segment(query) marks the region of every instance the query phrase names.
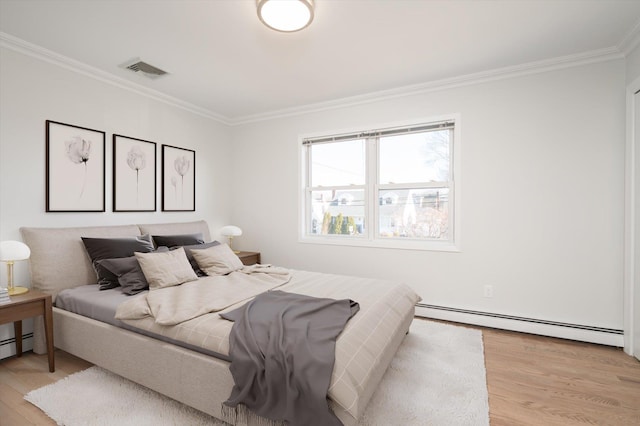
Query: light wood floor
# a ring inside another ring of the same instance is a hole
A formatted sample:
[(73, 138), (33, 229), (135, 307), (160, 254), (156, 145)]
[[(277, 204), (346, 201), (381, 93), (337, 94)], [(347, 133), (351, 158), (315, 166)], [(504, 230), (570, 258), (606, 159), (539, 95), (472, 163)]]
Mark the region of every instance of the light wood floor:
[[(483, 331), (491, 423), (494, 426), (535, 425), (609, 425), (613, 426), (640, 425), (640, 362), (616, 348), (472, 326)], [(56, 354), (56, 373), (48, 373), (46, 355), (38, 355), (28, 352), (20, 358), (11, 358), (0, 361), (0, 426), (55, 425), (40, 410), (23, 400), (24, 394), (92, 365), (57, 349)]]

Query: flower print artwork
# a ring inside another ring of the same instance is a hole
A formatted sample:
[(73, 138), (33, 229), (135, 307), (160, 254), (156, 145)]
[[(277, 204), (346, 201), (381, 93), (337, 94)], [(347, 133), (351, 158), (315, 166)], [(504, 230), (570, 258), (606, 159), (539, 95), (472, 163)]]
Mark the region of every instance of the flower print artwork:
[(46, 199), (46, 212), (105, 212), (105, 133), (100, 131), (47, 120), (46, 125), (47, 184)]
[(163, 211), (195, 211), (195, 151), (166, 145), (162, 145), (162, 152), (163, 198)]
[[(174, 162), (174, 166), (176, 171), (181, 178), (181, 185), (182, 201), (184, 201), (184, 177), (189, 170), (190, 162), (187, 156), (181, 156), (176, 158)], [(173, 177), (172, 182), (173, 184)]]
[(114, 189), (114, 211), (156, 211), (156, 143), (120, 135), (113, 135)]
[(85, 189), (87, 176), (87, 163), (89, 159), (91, 151), (91, 141), (78, 136), (75, 136), (70, 140), (65, 141), (66, 153), (67, 157), (75, 164), (82, 165), (84, 166), (84, 170), (79, 197), (82, 198)]
[(183, 177), (188, 172), (190, 163), (186, 156), (182, 156), (177, 158), (176, 158), (174, 162), (175, 169), (178, 174)]
[(136, 175), (136, 201), (139, 197), (139, 174), (140, 170), (145, 168), (146, 164), (146, 156), (139, 146), (136, 145), (128, 152), (127, 157), (127, 163), (130, 168), (135, 171)]

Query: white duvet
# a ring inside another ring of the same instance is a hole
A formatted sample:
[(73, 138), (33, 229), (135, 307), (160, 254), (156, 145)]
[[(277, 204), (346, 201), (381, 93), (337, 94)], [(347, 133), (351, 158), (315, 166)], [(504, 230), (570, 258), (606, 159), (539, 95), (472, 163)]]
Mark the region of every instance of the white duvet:
[(252, 265), (226, 275), (218, 275), (203, 277), (195, 281), (187, 282), (178, 286), (168, 287), (152, 290), (140, 296), (119, 305), (114, 318), (122, 320), (133, 320), (151, 317), (158, 325), (176, 325), (209, 313), (218, 312), (239, 302), (247, 300), (263, 292), (280, 286), (288, 282), (291, 276), (289, 270), (265, 265)]
[[(149, 304), (149, 296), (140, 296), (133, 300), (125, 302), (118, 310), (119, 318), (128, 325), (227, 356), (229, 352), (229, 335), (233, 322), (220, 318), (219, 313), (241, 306), (250, 294), (262, 286), (264, 291), (269, 287), (284, 291), (318, 297), (353, 300), (359, 303), (361, 309), (347, 324), (337, 341), (335, 363), (328, 394), (332, 404), (337, 404), (356, 419), (361, 415), (390, 358), (397, 349), (390, 343), (399, 335), (408, 331), (407, 318), (413, 315), (415, 303), (422, 299), (408, 286), (392, 282), (365, 278), (300, 271), (291, 271), (290, 279), (285, 284), (277, 284), (277, 277), (266, 277), (253, 273), (239, 279), (237, 273), (219, 277), (206, 277), (198, 280), (199, 284), (192, 286), (182, 285), (168, 293), (175, 299), (170, 303), (177, 305), (164, 312), (164, 307), (155, 305), (160, 302), (152, 296)], [(207, 299), (202, 301), (205, 307), (188, 306), (183, 314), (179, 301), (197, 299), (202, 286), (209, 286)], [(164, 321), (177, 322), (173, 325), (160, 324), (154, 316), (154, 310)], [(182, 287), (191, 295), (186, 297), (179, 294)], [(229, 305), (239, 295), (242, 301)], [(181, 322), (176, 321), (190, 316), (194, 317)], [(249, 284), (245, 278), (256, 281)], [(210, 313), (201, 313), (213, 309)]]

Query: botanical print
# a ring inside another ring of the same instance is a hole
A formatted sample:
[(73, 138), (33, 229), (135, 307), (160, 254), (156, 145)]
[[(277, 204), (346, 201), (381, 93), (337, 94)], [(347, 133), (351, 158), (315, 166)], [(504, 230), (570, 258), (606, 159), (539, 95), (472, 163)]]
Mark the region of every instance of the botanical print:
[(162, 211), (195, 211), (195, 151), (164, 145), (162, 146), (163, 164), (163, 202)]
[(46, 211), (51, 212), (93, 211), (100, 212), (105, 210), (105, 136), (104, 132), (47, 120), (46, 125), (47, 171)]
[(130, 168), (135, 171), (136, 175), (136, 200), (139, 201), (139, 174), (140, 170), (145, 168), (146, 164), (146, 156), (139, 146), (135, 146), (127, 153), (127, 163)]
[(156, 211), (156, 143), (119, 135), (113, 135), (114, 168), (114, 211)]
[[(187, 156), (179, 156), (174, 160), (174, 164), (175, 170), (181, 178), (181, 204), (184, 204), (184, 177), (189, 170), (190, 162)], [(173, 175), (172, 179), (176, 177)]]
[(82, 181), (82, 185), (79, 197), (82, 198), (85, 189), (87, 176), (87, 162), (88, 162), (91, 150), (91, 140), (87, 140), (83, 139), (79, 136), (75, 136), (70, 140), (65, 141), (65, 144), (68, 158), (75, 164), (84, 164), (84, 171)]

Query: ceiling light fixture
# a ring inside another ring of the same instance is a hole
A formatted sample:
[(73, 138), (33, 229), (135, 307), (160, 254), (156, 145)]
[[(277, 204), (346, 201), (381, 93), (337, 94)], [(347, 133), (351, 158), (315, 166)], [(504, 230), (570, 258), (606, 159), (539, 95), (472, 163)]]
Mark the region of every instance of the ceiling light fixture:
[(266, 26), (275, 30), (283, 32), (293, 32), (301, 30), (305, 28), (313, 21), (314, 15), (314, 0), (256, 0), (257, 6), (257, 12), (260, 19)]

